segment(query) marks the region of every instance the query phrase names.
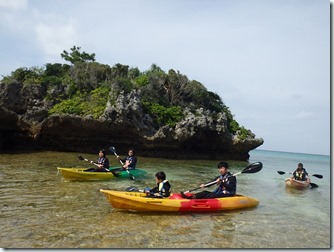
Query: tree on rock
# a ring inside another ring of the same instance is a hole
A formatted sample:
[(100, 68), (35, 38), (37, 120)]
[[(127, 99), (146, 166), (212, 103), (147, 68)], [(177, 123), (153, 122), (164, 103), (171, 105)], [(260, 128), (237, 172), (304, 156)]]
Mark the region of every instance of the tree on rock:
[(64, 50), (62, 54), (61, 52), (61, 57), (65, 60), (70, 62), (73, 64), (77, 62), (87, 62), (92, 61), (90, 62), (95, 62), (95, 53), (91, 54), (89, 54), (83, 51), (84, 52), (80, 52), (81, 48), (82, 47), (73, 46), (73, 47), (69, 49), (72, 51), (70, 54), (66, 51)]

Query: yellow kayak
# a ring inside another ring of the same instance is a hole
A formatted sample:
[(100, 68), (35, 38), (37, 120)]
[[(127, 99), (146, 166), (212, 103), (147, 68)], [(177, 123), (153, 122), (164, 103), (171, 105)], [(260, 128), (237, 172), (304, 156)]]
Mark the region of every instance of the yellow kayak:
[(167, 198), (154, 198), (146, 197), (146, 193), (137, 192), (118, 191), (99, 189), (106, 197), (113, 208), (125, 210), (129, 210), (141, 212), (214, 212), (219, 211), (240, 209), (254, 207), (258, 205), (259, 201), (253, 198), (241, 195), (237, 195), (230, 197), (207, 199), (188, 199), (182, 198), (180, 194), (176, 193)]
[[(58, 170), (66, 180), (107, 180), (115, 178), (129, 178), (129, 172), (128, 174), (125, 170), (123, 171), (117, 172), (117, 177), (111, 172), (90, 172), (84, 171), (88, 168), (65, 168), (57, 167)], [(133, 176), (138, 177), (145, 175), (147, 172), (143, 170), (139, 169), (131, 169), (133, 170), (129, 170), (129, 171)], [(112, 170), (114, 169), (109, 169)]]

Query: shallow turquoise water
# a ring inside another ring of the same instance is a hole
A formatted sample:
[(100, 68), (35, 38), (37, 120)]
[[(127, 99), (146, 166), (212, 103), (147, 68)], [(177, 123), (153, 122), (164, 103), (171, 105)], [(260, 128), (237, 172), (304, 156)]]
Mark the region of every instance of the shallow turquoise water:
[[(229, 161), (231, 173), (238, 173), (250, 163), (260, 161), (264, 164), (260, 172), (252, 174), (241, 174), (237, 176), (238, 186), (238, 193), (256, 198), (261, 202), (257, 208), (210, 214), (148, 214), (121, 212), (112, 208), (104, 196), (99, 191), (100, 187), (121, 190), (133, 185), (141, 188), (155, 186), (154, 174), (158, 171), (163, 170), (172, 184), (174, 192), (196, 188), (202, 183), (207, 182), (217, 174), (216, 164), (222, 160), (171, 160), (139, 157), (138, 167), (145, 169), (148, 173), (146, 178), (137, 178), (135, 182), (129, 179), (91, 182), (66, 182), (57, 171), (57, 167), (87, 167), (87, 163), (78, 160), (75, 153), (51, 152), (43, 152), (0, 154), (0, 190), (1, 218), (0, 247), (7, 248), (330, 248), (330, 218), (331, 214), (330, 205), (330, 157), (326, 156), (256, 150), (251, 153), (250, 162)], [(285, 189), (284, 180), (289, 175), (278, 175), (277, 170), (292, 172), (300, 161), (309, 173), (323, 174), (324, 179), (310, 178), (320, 187), (303, 191)], [(95, 155), (80, 153), (89, 159), (96, 159)], [(112, 165), (118, 165), (114, 157), (109, 156)]]

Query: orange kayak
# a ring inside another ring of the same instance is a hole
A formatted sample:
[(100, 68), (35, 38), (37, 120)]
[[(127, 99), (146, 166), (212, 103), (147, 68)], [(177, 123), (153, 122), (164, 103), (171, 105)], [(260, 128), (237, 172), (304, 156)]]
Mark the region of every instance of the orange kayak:
[(301, 181), (290, 178), (286, 178), (288, 179), (285, 179), (285, 183), (287, 187), (298, 189), (305, 189), (310, 187), (310, 182), (305, 181)]

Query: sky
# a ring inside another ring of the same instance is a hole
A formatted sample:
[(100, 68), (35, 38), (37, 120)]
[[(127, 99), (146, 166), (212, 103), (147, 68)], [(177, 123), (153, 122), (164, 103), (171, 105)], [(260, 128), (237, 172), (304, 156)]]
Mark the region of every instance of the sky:
[(39, 0), (0, 0), (0, 79), (20, 67), (43, 67), (47, 63), (67, 63), (60, 56), (64, 49), (69, 52), (74, 45), (89, 54), (95, 53), (97, 62), (112, 66), (118, 63), (139, 68), (140, 72), (148, 70), (153, 63), (166, 72), (171, 69), (178, 71), (189, 79), (199, 81), (209, 90), (219, 95), (240, 125), (250, 130), (259, 138), (263, 138), (264, 144), (256, 149), (291, 152), (330, 155), (331, 139), (330, 124), (331, 120), (330, 57), (330, 2), (325, 0), (170, 0), (55, 0), (51, 1)]

